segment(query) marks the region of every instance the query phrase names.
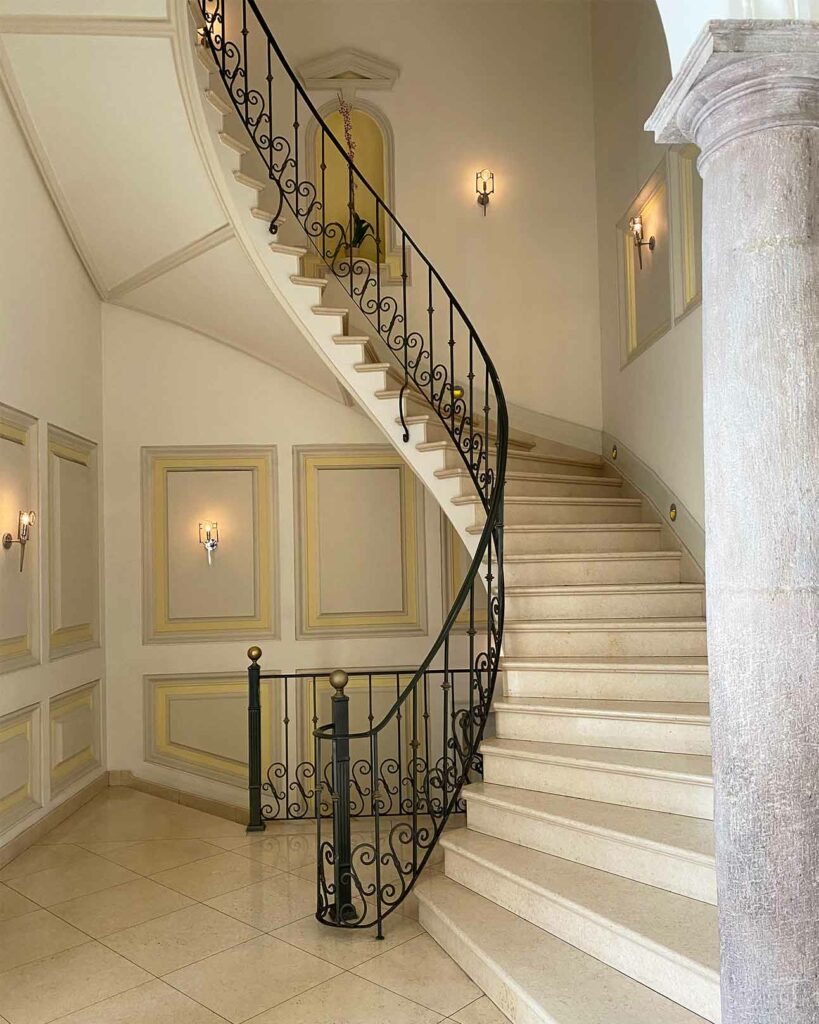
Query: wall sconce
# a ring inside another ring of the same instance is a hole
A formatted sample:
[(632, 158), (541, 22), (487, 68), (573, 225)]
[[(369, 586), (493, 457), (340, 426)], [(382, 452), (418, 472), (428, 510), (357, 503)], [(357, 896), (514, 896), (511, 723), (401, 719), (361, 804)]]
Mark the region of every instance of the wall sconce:
[(199, 522), (199, 541), (204, 547), (206, 552), (207, 560), (209, 566), (213, 565), (213, 552), (217, 549), (219, 541), (218, 530), (218, 523), (211, 521)]
[(477, 201), (483, 208), (484, 217), (485, 217), (490, 195), (494, 193), (494, 174), (488, 169), (484, 169), (476, 172), (476, 183)]
[(650, 251), (655, 250), (656, 240), (653, 234), (648, 240), (644, 240), (643, 233), (642, 217), (638, 215), (630, 219), (629, 224), (629, 228), (634, 238), (634, 243), (638, 250), (638, 255), (640, 270), (643, 266), (642, 259), (642, 247), (647, 245)]
[(197, 45), (203, 48), (207, 47), (208, 43), (206, 32), (205, 28), (201, 27), (196, 30), (197, 41)]
[(30, 538), (30, 528), (36, 523), (36, 515), (34, 511), (24, 511), (20, 510), (18, 514), (17, 540), (13, 538), (11, 533), (4, 534), (2, 538), (2, 545), (5, 550), (9, 550), (15, 542), (20, 544), (20, 572), (23, 572), (25, 548)]

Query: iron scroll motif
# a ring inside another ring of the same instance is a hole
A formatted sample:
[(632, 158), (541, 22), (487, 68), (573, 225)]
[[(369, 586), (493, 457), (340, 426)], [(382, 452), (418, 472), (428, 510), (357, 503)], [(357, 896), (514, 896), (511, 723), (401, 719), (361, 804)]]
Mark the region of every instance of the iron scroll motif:
[[(266, 171), (277, 208), (270, 230), (297, 229), (299, 242), (316, 253), (393, 359), (400, 385), (400, 417), (405, 443), (411, 441), (414, 418), (407, 406), (414, 401), (440, 439), (451, 442), (477, 496), (480, 514), (471, 562), (439, 632), (422, 663), (396, 690), (391, 706), (379, 716), (370, 706), (366, 729), (340, 729), (318, 722), (315, 678), (310, 732), (295, 744), (292, 711), (286, 706), (279, 730), (283, 749), (251, 792), (251, 822), (263, 829), (265, 819), (316, 819), (318, 920), (340, 927), (375, 926), (380, 936), (384, 919), (403, 901), (431, 857), (448, 819), (465, 808), (461, 789), (482, 767), (479, 751), (496, 681), (504, 622), (503, 543), (503, 499), (508, 443), (508, 415), (497, 371), (471, 321), (443, 278), (381, 196), (371, 186), (320, 115), (288, 63), (254, 0), (197, 0), (201, 40)], [(347, 215), (329, 215), (326, 199), (330, 152), (346, 171)], [(362, 209), (372, 229), (372, 258), (363, 255), (360, 226)], [(308, 125), (315, 128), (315, 159), (311, 171), (305, 153)], [(349, 824), (350, 845), (339, 848), (339, 815)], [(295, 222), (279, 220), (286, 206)], [(259, 706), (252, 709), (259, 736)]]

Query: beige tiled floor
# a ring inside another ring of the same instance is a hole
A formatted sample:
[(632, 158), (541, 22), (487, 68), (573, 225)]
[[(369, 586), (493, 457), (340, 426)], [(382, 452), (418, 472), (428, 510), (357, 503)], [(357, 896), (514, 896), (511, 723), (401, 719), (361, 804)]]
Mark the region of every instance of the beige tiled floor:
[(125, 788), (109, 789), (0, 871), (0, 1024), (219, 1024), (442, 1024), (504, 1024), (506, 1019), (411, 917), (395, 913), (385, 924), (385, 941), (376, 941), (371, 931), (339, 932), (315, 922), (314, 844), (307, 827), (282, 830), (272, 825), (266, 834), (250, 836), (237, 824)]

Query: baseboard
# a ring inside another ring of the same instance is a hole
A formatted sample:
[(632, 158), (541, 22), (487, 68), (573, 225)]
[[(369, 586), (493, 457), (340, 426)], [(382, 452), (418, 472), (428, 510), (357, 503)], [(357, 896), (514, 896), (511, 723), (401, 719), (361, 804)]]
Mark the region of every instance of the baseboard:
[[(705, 558), (705, 532), (703, 526), (650, 466), (644, 462), (622, 442), (603, 430), (603, 456), (606, 462), (643, 495), (656, 510), (662, 522), (674, 535), (684, 550), (693, 560), (700, 572), (704, 572)], [(677, 513), (676, 520), (672, 521), (669, 516), (669, 510), (672, 503), (676, 505)], [(612, 459), (612, 451), (616, 445), (617, 459)]]
[(507, 401), (510, 425), (516, 430), (554, 441), (598, 455), (603, 450), (601, 430), (519, 406)]
[(59, 804), (53, 807), (29, 827), (12, 838), (0, 848), (0, 867), (4, 866), (31, 846), (39, 842), (43, 837), (96, 796), (107, 788), (109, 784), (107, 771), (102, 771), (86, 785)]
[(109, 785), (127, 787), (166, 800), (199, 810), (209, 814), (245, 825), (248, 823), (248, 809), (195, 794), (181, 789), (170, 787), (145, 780), (128, 770), (110, 770), (109, 775)]

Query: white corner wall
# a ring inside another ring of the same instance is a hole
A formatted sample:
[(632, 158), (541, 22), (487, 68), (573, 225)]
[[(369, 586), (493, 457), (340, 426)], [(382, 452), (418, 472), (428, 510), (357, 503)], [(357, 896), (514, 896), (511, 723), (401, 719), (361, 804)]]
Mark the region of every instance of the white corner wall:
[[(515, 406), (596, 429), (601, 425), (593, 112), (589, 5), (571, 0), (489, 2), (424, 0), (264, 0), (259, 4), (292, 67), (349, 46), (398, 64), (401, 73), (392, 91), (361, 91), (361, 97), (386, 113), (395, 134), (396, 213), (459, 298), (497, 366), (515, 425)], [(475, 172), (485, 166), (494, 170), (496, 190), (485, 218), (476, 202)], [(321, 105), (333, 100), (332, 92), (317, 92), (313, 98)]]
[(600, 299), (603, 430), (628, 447), (686, 507), (698, 524), (704, 524), (704, 503), (702, 449), (702, 327), (700, 306), (694, 309), (671, 330), (621, 368), (618, 265), (617, 260), (618, 236), (615, 226), (663, 156), (666, 147), (656, 145), (642, 125), (672, 77), (660, 19), (654, 0), (596, 0), (592, 9), (592, 36), (597, 177), (597, 221)]
[[(30, 439), (37, 444), (37, 523), (26, 553), (27, 571), (38, 576), (38, 599), (34, 627), (35, 665), (0, 674), (0, 720), (21, 708), (35, 708), (29, 741), (30, 812), (0, 832), (0, 846), (37, 821), (45, 812), (67, 798), (101, 772), (104, 753), (94, 733), (104, 716), (104, 658), (101, 646), (49, 660), (48, 641), (48, 424), (99, 444), (102, 440), (100, 303), (71, 244), (22, 137), (4, 92), (0, 87), (0, 222), (3, 226), (3, 241), (0, 247), (0, 402), (37, 420)], [(92, 748), (84, 770), (63, 787), (52, 774), (52, 767), (60, 761), (61, 752), (52, 748), (60, 730), (50, 725), (59, 718), (60, 695), (98, 680), (93, 707), (85, 725)], [(19, 547), (0, 552), (0, 558), (19, 560)], [(16, 533), (16, 522), (2, 521), (0, 531)], [(17, 766), (22, 753), (22, 742), (12, 760)], [(0, 491), (5, 487), (0, 466)], [(93, 533), (95, 523), (85, 525)]]

